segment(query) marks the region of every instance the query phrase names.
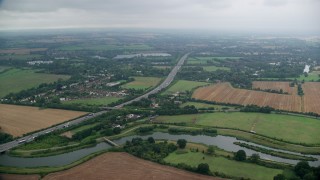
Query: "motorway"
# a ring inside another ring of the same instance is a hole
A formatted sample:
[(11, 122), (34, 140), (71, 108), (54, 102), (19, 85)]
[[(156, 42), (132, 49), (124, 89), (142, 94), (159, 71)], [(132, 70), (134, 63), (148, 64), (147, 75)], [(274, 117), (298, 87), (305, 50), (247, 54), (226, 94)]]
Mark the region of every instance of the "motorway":
[[(0, 153), (11, 149), (25, 143), (33, 141), (35, 138), (41, 135), (47, 134), (53, 131), (65, 128), (74, 125), (78, 124), (87, 120), (91, 119), (109, 111), (105, 110), (104, 111), (100, 111), (96, 113), (92, 113), (84, 116), (64, 123), (59, 125), (55, 126), (49, 128), (20, 138), (10, 142), (5, 143), (0, 145)], [(127, 105), (135, 101), (138, 101), (144, 98), (148, 98), (149, 95), (155, 94), (167, 87), (171, 84), (182, 65), (183, 65), (189, 54), (189, 52), (182, 57), (180, 59), (176, 65), (171, 71), (167, 77), (159, 86), (143, 95), (140, 96), (134, 99), (121, 104), (116, 106), (115, 107), (114, 109), (122, 108), (125, 105)]]

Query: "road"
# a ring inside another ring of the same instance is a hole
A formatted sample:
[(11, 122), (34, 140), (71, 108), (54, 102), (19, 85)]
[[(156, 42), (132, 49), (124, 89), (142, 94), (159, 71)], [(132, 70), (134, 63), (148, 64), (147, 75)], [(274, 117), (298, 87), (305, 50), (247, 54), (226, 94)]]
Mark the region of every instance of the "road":
[[(0, 153), (8, 150), (18, 146), (27, 142), (31, 142), (32, 141), (37, 137), (41, 135), (47, 134), (53, 131), (65, 128), (69, 126), (75, 125), (85, 121), (93, 118), (107, 112), (107, 110), (106, 110), (95, 113), (92, 113), (87, 115), (67, 122), (44, 130), (39, 131), (15, 140), (10, 142), (5, 143), (0, 145)], [(125, 105), (127, 105), (135, 101), (138, 101), (144, 98), (146, 98), (150, 95), (158, 93), (158, 92), (167, 87), (171, 84), (177, 73), (181, 67), (183, 65), (189, 54), (190, 53), (186, 54), (182, 57), (180, 59), (176, 65), (172, 70), (167, 77), (159, 86), (143, 95), (140, 96), (134, 99), (121, 104), (115, 107), (114, 109), (122, 108)]]

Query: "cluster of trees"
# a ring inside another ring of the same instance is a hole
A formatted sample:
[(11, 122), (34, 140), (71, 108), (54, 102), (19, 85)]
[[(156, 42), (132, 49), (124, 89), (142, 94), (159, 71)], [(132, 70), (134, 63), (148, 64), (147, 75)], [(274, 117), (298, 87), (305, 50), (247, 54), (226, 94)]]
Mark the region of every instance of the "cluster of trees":
[[(2, 132), (0, 132), (0, 144), (8, 142), (13, 140), (13, 136), (9, 134)], [(1, 130), (1, 126), (0, 128)]]
[(274, 89), (262, 89), (258, 88), (256, 89), (252, 89), (255, 90), (260, 91), (273, 93), (282, 94), (288, 94), (288, 92), (284, 92), (282, 89), (278, 90)]
[(270, 113), (276, 109), (273, 108), (268, 106), (264, 107), (260, 107), (256, 105), (248, 105), (246, 106), (241, 108), (240, 111), (243, 112), (255, 112), (266, 113)]
[(168, 132), (172, 134), (187, 134), (196, 135), (203, 134), (211, 136), (213, 136), (217, 135), (217, 130), (212, 128), (195, 129), (179, 128), (178, 128), (173, 127), (168, 129)]
[(125, 151), (133, 155), (141, 158), (150, 160), (156, 162), (163, 162), (163, 159), (168, 155), (177, 149), (177, 146), (172, 143), (163, 142), (157, 143), (155, 143), (154, 139), (151, 137), (149, 137), (148, 140), (144, 140), (141, 138), (134, 138), (130, 141), (127, 141), (123, 147)]
[(298, 84), (298, 92), (297, 92), (299, 96), (303, 96), (304, 94), (303, 89), (301, 84)]

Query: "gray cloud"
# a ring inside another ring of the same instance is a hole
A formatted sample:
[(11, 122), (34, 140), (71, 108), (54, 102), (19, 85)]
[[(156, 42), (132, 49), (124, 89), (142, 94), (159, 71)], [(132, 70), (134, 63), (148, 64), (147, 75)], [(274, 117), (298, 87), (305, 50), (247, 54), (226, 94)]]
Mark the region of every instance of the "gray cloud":
[(320, 27), (315, 18), (320, 17), (320, 13), (316, 7), (320, 7), (319, 0), (231, 0), (128, 0), (0, 0), (0, 29), (44, 28), (83, 27), (132, 27), (155, 28), (177, 28), (225, 30), (261, 30), (284, 31), (320, 31)]

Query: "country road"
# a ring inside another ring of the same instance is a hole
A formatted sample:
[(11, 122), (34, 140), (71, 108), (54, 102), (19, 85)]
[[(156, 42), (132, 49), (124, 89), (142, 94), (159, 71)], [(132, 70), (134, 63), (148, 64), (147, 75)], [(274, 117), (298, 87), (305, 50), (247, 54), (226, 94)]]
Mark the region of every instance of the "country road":
[[(42, 130), (20, 138), (10, 142), (5, 143), (0, 145), (0, 153), (4, 152), (18, 146), (27, 142), (31, 142), (32, 141), (37, 137), (51, 132), (57, 130), (62, 129), (66, 127), (78, 124), (93, 118), (107, 112), (107, 109), (96, 113), (92, 113), (82, 117), (69, 121), (65, 123), (54, 126), (44, 130)], [(132, 100), (123, 103), (114, 107), (114, 109), (122, 108), (124, 106), (132, 103), (133, 102), (138, 101), (144, 98), (146, 98), (150, 95), (158, 93), (158, 92), (167, 87), (171, 84), (175, 77), (177, 73), (178, 72), (190, 53), (188, 53), (183, 56), (180, 59), (176, 65), (171, 71), (165, 80), (158, 86), (152, 90)]]

